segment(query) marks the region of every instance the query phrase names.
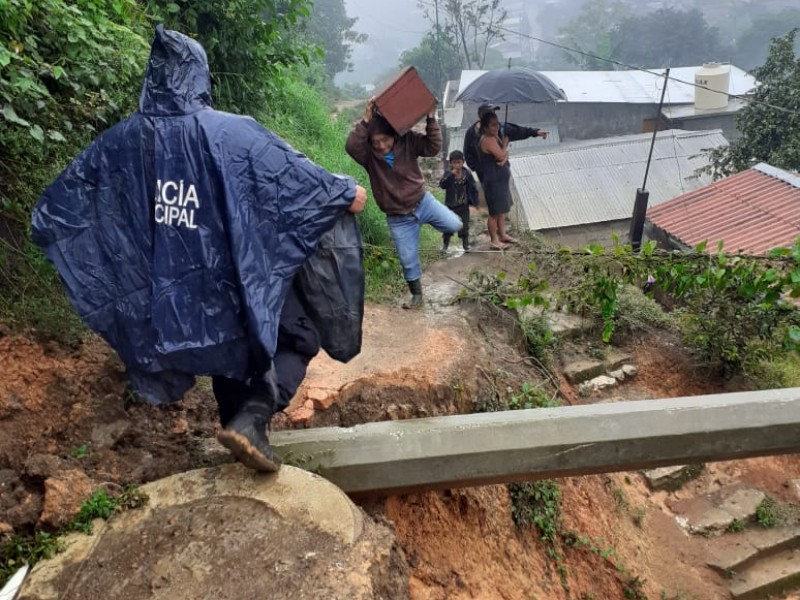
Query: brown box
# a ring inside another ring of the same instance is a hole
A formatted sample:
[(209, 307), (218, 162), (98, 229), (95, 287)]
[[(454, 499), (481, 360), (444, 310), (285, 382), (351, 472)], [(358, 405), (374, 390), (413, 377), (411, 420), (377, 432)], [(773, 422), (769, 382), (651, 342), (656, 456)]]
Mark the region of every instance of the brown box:
[(437, 100), (424, 83), (413, 66), (407, 67), (388, 83), (375, 95), (375, 103), (379, 113), (392, 125), (400, 136), (407, 132), (436, 106)]

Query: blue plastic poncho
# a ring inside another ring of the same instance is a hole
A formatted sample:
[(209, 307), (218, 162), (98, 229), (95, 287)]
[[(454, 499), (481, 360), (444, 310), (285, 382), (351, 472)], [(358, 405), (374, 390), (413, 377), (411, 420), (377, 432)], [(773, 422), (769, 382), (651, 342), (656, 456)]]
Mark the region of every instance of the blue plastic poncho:
[(189, 37), (157, 27), (137, 112), (107, 131), (82, 152), (44, 193), (32, 215), (32, 238), (57, 268), (77, 313), (120, 354), (135, 390), (151, 402), (160, 403), (180, 398), (194, 382), (193, 374), (222, 375), (242, 380), (262, 374), (275, 352), (280, 311), (293, 277), (355, 197), (355, 181), (325, 172), (251, 118), (212, 110), (209, 72), (204, 49)]

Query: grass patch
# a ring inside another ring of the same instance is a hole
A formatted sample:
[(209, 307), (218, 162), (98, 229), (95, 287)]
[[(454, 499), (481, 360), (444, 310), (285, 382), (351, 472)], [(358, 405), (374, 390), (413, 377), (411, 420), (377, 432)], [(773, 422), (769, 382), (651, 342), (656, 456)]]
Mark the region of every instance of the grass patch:
[(756, 509), (755, 516), (756, 523), (763, 528), (773, 528), (782, 525), (787, 521), (788, 511), (777, 502), (774, 498), (767, 496), (761, 502)]
[(745, 366), (745, 370), (748, 377), (759, 389), (777, 389), (795, 387), (800, 387), (800, 355), (795, 351), (781, 355), (773, 356), (766, 360), (759, 360)]

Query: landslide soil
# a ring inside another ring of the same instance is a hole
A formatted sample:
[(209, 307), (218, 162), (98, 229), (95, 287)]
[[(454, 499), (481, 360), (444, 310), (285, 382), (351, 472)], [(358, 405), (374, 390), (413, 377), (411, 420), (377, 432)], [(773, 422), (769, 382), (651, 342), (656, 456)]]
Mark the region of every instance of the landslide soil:
[[(708, 539), (684, 533), (670, 511), (667, 492), (651, 493), (639, 472), (559, 479), (564, 526), (593, 541), (585, 547), (564, 548), (567, 588), (536, 531), (515, 527), (506, 486), (496, 486), (408, 495), (361, 503), (370, 515), (393, 526), (410, 573), (409, 595), (416, 600), (483, 598), (521, 599), (614, 599), (619, 598), (728, 599), (726, 582), (706, 566)], [(126, 390), (123, 367), (103, 341), (89, 335), (76, 350), (40, 343), (27, 336), (5, 332), (0, 338), (0, 535), (31, 532), (35, 527), (52, 528), (67, 517), (47, 496), (47, 482), (66, 478), (64, 472), (83, 472), (94, 489), (104, 486), (112, 492), (129, 483), (142, 483), (183, 471), (229, 460), (214, 440), (217, 410), (207, 381), (201, 379), (183, 401), (162, 409), (137, 402)], [(448, 306), (443, 302), (457, 292), (474, 267), (490, 272), (513, 267), (511, 255), (475, 253), (436, 262), (423, 278), (432, 305), (422, 312), (409, 313), (392, 306), (369, 306), (365, 326), (365, 351), (344, 376), (323, 357), (313, 367), (292, 409), (308, 409), (302, 418), (282, 417), (276, 427), (309, 427), (465, 412), (487, 396), (504, 394), (525, 380), (542, 376), (528, 367), (513, 331), (475, 304)], [(744, 383), (719, 380), (701, 369), (675, 338), (661, 335), (629, 340), (624, 347), (640, 371), (635, 379), (613, 391), (583, 397), (556, 372), (562, 403), (577, 403), (695, 395), (744, 389)], [(732, 481), (743, 481), (781, 500), (797, 502), (786, 482), (800, 474), (800, 457), (788, 456), (709, 464), (702, 478), (677, 495), (713, 490)], [(62, 498), (75, 512), (80, 503)]]

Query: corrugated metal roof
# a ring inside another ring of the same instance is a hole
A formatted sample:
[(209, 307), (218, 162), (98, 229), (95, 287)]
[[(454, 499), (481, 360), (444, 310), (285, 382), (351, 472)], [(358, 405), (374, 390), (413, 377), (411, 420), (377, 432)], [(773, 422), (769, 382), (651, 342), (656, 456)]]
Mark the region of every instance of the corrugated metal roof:
[[(636, 70), (614, 71), (541, 71), (566, 93), (568, 102), (651, 103), (658, 104), (661, 94), (664, 69), (647, 69), (653, 73)], [(675, 67), (670, 70), (670, 80), (665, 97), (665, 105), (682, 104), (694, 103), (694, 74), (702, 66)], [(756, 87), (757, 82), (753, 77), (734, 65), (730, 65), (729, 93), (739, 95), (746, 94)], [(461, 74), (458, 88), (460, 92), (486, 71), (474, 70), (464, 70)], [(686, 85), (675, 80), (686, 81)]]
[(723, 241), (725, 249), (729, 252), (741, 251), (760, 255), (777, 246), (790, 247), (800, 234), (800, 177), (762, 163), (755, 167), (675, 198), (647, 212), (649, 221), (691, 248), (706, 240), (711, 251), (715, 250), (719, 241)]
[[(537, 230), (558, 228), (627, 219), (631, 217), (637, 188), (642, 186), (652, 134), (638, 134), (565, 144), (551, 152), (516, 156), (511, 164), (513, 179), (528, 227)], [(705, 149), (728, 145), (720, 130), (696, 131), (667, 130), (657, 133), (647, 184), (650, 205), (655, 206), (680, 194), (711, 182), (710, 176), (696, 174), (696, 170), (706, 165), (707, 161), (701, 153)]]
[[(535, 153), (541, 151), (547, 151), (559, 146), (561, 143), (557, 127), (554, 123), (534, 123), (525, 125), (527, 126), (542, 129), (548, 132), (548, 137), (544, 139), (540, 137), (511, 142), (509, 148), (512, 155)], [(454, 150), (463, 150), (463, 145), (466, 128), (447, 128), (448, 142), (448, 154)]]

